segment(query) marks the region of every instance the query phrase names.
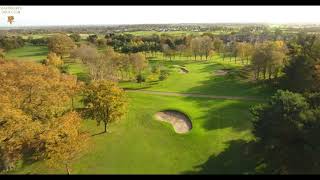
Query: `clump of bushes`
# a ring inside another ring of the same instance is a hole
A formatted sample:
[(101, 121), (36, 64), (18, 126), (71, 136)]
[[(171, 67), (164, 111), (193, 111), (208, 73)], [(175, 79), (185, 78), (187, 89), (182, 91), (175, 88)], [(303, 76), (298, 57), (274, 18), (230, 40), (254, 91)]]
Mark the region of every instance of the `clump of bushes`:
[(167, 79), (169, 75), (169, 71), (167, 70), (160, 70), (159, 80), (163, 81), (163, 80)]

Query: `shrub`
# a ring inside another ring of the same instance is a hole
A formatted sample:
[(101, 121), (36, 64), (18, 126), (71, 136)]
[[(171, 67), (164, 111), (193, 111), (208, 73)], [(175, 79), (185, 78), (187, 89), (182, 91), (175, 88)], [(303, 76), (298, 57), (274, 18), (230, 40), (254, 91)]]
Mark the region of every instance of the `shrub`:
[(161, 80), (162, 81), (168, 78), (169, 74), (170, 73), (166, 70), (162, 70), (160, 71), (159, 80)]

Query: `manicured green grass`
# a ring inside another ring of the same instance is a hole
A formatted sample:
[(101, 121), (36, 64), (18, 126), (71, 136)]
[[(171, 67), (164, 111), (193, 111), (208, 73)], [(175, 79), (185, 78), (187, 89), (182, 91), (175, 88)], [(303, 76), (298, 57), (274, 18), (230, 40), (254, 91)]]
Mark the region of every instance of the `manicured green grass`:
[[(231, 62), (228, 60), (222, 61), (221, 58), (216, 57), (212, 60), (206, 61), (198, 61), (190, 60), (186, 61), (176, 60), (171, 61), (165, 60), (158, 60), (150, 61), (150, 64), (155, 63), (161, 64), (167, 67), (171, 70), (171, 73), (167, 79), (163, 81), (146, 82), (141, 85), (135, 82), (125, 82), (121, 83), (122, 88), (137, 89), (142, 89), (160, 91), (164, 91), (186, 93), (196, 93), (213, 95), (236, 96), (245, 96), (268, 97), (273, 91), (272, 89), (265, 86), (265, 85), (247, 81), (247, 80), (235, 77), (225, 76), (216, 76), (213, 74), (215, 70), (219, 69), (228, 68), (234, 69), (236, 70), (241, 68), (243, 64)], [(180, 73), (178, 68), (173, 65), (181, 65), (185, 67), (190, 73), (184, 74)]]
[[(132, 92), (128, 93), (129, 99), (129, 111), (124, 119), (110, 126), (111, 133), (99, 135), (92, 137), (93, 144), (85, 155), (72, 164), (72, 173), (97, 174), (112, 173), (110, 174), (122, 173), (126, 174), (147, 173), (172, 173), (176, 174), (185, 173), (209, 173), (207, 165), (216, 173), (244, 173), (253, 172), (252, 161), (244, 162), (239, 161), (244, 158), (243, 149), (239, 149), (233, 152), (232, 156), (224, 157), (223, 152), (235, 144), (242, 143), (252, 140), (250, 117), (248, 108), (255, 103), (250, 102), (231, 100), (210, 100), (198, 98), (182, 97), (169, 97), (154, 95), (146, 95)], [(171, 126), (163, 122), (156, 121), (153, 116), (156, 112), (165, 109), (174, 109), (179, 110), (185, 113), (190, 117), (193, 124), (192, 130), (186, 134), (176, 134)], [(50, 169), (41, 162), (38, 162), (20, 169), (15, 173), (65, 173), (65, 169)], [(92, 135), (103, 131), (102, 127), (97, 127), (95, 122), (87, 120), (84, 125)]]
[(47, 46), (37, 46), (27, 45), (23, 47), (11, 50), (6, 53), (6, 58), (11, 59), (16, 59), (33, 61), (38, 62), (46, 58), (48, 53), (48, 49)]
[(87, 82), (89, 80), (88, 71), (87, 67), (83, 64), (79, 63), (66, 63), (68, 67), (68, 72), (73, 75), (76, 75), (79, 80)]

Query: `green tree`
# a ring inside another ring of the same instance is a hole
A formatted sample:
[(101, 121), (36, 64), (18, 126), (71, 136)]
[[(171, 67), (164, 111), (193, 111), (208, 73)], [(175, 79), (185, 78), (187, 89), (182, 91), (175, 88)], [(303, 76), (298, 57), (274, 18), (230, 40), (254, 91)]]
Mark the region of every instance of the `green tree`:
[(285, 66), (283, 72), (285, 73), (282, 79), (281, 83), (283, 88), (296, 92), (312, 91), (317, 90), (314, 88), (318, 83), (315, 78), (313, 69), (315, 62), (313, 59), (307, 56), (295, 56), (290, 59), (288, 65)]
[(136, 77), (137, 83), (140, 83), (141, 86), (141, 83), (146, 81), (146, 79), (144, 75), (142, 74), (138, 74)]
[(261, 147), (264, 159), (263, 160), (268, 166), (272, 173), (279, 173), (283, 174), (296, 173), (313, 173), (318, 172), (318, 165), (320, 161), (319, 154), (320, 143), (318, 141), (320, 126), (320, 110), (319, 106), (315, 107), (310, 106), (309, 100), (300, 94), (278, 90), (276, 94), (271, 98), (267, 104), (255, 106), (251, 110), (253, 117), (253, 133), (257, 139), (257, 145)]
[(160, 70), (159, 80), (163, 81), (163, 80), (167, 79), (169, 75), (169, 71), (167, 70)]
[(72, 39), (74, 40), (72, 41), (79, 42), (81, 40), (81, 36), (80, 35), (76, 33), (72, 33), (72, 34), (68, 36)]
[(97, 40), (98, 40), (98, 36), (95, 34), (91, 35), (89, 35), (87, 39), (87, 41), (92, 42), (90, 43), (96, 44)]

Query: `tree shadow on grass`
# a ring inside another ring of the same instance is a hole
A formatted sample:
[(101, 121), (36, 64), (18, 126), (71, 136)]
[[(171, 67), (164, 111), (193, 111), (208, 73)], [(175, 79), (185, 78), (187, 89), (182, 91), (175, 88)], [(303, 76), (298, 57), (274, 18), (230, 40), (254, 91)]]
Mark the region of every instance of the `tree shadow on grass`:
[[(199, 98), (187, 97), (183, 98), (188, 101), (192, 101), (200, 107), (205, 111), (203, 116), (198, 119), (203, 120), (202, 126), (207, 130), (211, 130), (224, 128), (231, 127), (236, 130), (241, 131), (251, 129), (251, 121), (250, 123), (251, 116), (249, 110), (253, 105), (264, 103), (264, 100), (268, 98), (270, 93), (270, 89), (263, 87), (259, 86), (259, 84), (252, 84), (248, 82), (239, 81), (237, 78), (234, 78), (222, 76), (212, 76), (201, 82), (201, 85), (187, 89), (182, 93), (191, 93), (198, 92), (204, 94), (208, 94), (226, 96), (255, 97), (261, 99), (261, 101), (239, 100), (222, 100)], [(236, 69), (234, 67), (218, 63), (213, 63), (215, 64), (210, 64), (201, 69), (200, 72), (211, 72), (215, 69), (219, 69), (226, 68)], [(218, 103), (212, 103), (212, 101), (216, 101)]]
[[(215, 76), (214, 73), (215, 70), (227, 68), (231, 70), (229, 72), (240, 71), (238, 68), (218, 63), (215, 63), (207, 65), (200, 70), (201, 73), (210, 73), (209, 77), (205, 80), (200, 82), (201, 86), (196, 86), (186, 90), (185, 93), (194, 93), (211, 94), (216, 95), (237, 96), (260, 97), (265, 98), (270, 96), (274, 91), (274, 89), (270, 87), (263, 83), (260, 83), (249, 81), (247, 79), (239, 77), (235, 75), (231, 75)], [(245, 71), (240, 73), (246, 73)]]
[(91, 135), (91, 137), (97, 136), (103, 134), (107, 134), (107, 132), (101, 131), (103, 132), (96, 133)]
[(17, 57), (26, 57), (41, 56), (47, 56), (47, 52), (33, 52), (35, 53), (25, 54), (24, 54)]
[(206, 107), (207, 110), (205, 111), (204, 115), (198, 118), (203, 120), (202, 124), (202, 128), (209, 130), (221, 129), (231, 127), (235, 130), (240, 131), (244, 131), (252, 128), (250, 118), (251, 118), (250, 114), (249, 109), (254, 103), (240, 101), (220, 100), (215, 100), (218, 102), (214, 104), (211, 102), (213, 101), (199, 100), (195, 101), (198, 105), (202, 107)]
[(247, 142), (243, 140), (234, 140), (228, 142), (229, 146), (226, 150), (219, 154), (210, 156), (207, 161), (202, 164), (197, 165), (193, 167), (193, 170), (187, 171), (182, 172), (182, 174), (252, 174), (261, 173), (258, 166), (260, 157), (258, 153), (256, 153), (254, 142)]
[(143, 86), (141, 87), (128, 87), (122, 88), (125, 90), (141, 90), (150, 88), (152, 86)]

